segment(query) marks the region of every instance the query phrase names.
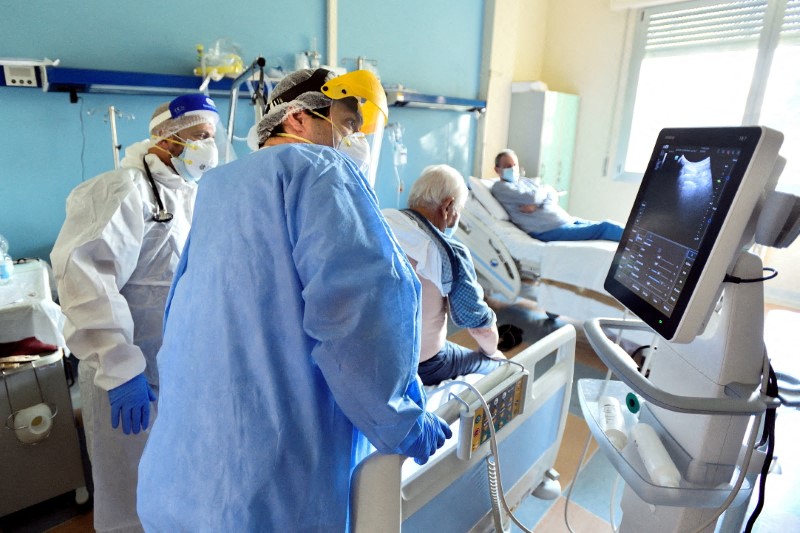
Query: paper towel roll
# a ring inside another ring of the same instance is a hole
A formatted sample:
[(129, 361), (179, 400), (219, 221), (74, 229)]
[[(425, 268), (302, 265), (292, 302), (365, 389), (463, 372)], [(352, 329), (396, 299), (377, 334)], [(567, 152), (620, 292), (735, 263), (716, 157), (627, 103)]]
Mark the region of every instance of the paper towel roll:
[(52, 425), (52, 412), (47, 404), (40, 403), (19, 411), (14, 418), (14, 427), (17, 438), (24, 443), (35, 443), (45, 439), (48, 435)]

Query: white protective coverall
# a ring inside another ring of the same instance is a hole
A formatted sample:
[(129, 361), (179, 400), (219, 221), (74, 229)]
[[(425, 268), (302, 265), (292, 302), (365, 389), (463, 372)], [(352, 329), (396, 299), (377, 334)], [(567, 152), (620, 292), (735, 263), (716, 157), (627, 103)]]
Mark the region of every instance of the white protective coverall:
[[(161, 344), (163, 313), (172, 278), (189, 231), (197, 188), (195, 183), (187, 182), (151, 153), (145, 157), (166, 210), (175, 216), (170, 222), (162, 223), (152, 220), (157, 204), (144, 169), (143, 158), (152, 145), (149, 139), (128, 147), (119, 169), (97, 176), (74, 189), (67, 200), (67, 216), (51, 255), (61, 305), (66, 318), (64, 332), (68, 348), (79, 360), (79, 379), (83, 418), (94, 483), (94, 523), (97, 531), (141, 531), (136, 510), (137, 467), (149, 431), (125, 435), (120, 427), (113, 430), (107, 391), (144, 372), (154, 392), (158, 393), (156, 355)], [(154, 404), (151, 413), (151, 427), (157, 412)]]

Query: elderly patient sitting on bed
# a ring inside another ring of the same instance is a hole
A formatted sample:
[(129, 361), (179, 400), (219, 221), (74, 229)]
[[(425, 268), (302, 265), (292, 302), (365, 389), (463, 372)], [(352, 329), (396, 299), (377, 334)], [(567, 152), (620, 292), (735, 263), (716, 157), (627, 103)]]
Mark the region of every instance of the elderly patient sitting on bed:
[(507, 149), (500, 152), (495, 159), (495, 170), (502, 180), (494, 184), (491, 190), (492, 194), (504, 207), (513, 223), (531, 236), (542, 241), (600, 240), (619, 241), (623, 231), (623, 227), (611, 221), (596, 222), (578, 219), (570, 215), (558, 205), (558, 194), (552, 186), (540, 184), (538, 179), (533, 179), (520, 176), (518, 158), (513, 150)]
[[(384, 209), (384, 214), (405, 253), (414, 267), (422, 285), (421, 298), (422, 318), (420, 359), (418, 373), (424, 385), (435, 385), (444, 380), (471, 373), (487, 374), (499, 366), (505, 357), (497, 350), (498, 334), (495, 315), (483, 299), (483, 291), (477, 281), (474, 267), (469, 252), (465, 246), (451, 237), (458, 224), (458, 220), (468, 195), (464, 179), (458, 171), (446, 165), (436, 165), (425, 168), (410, 190), (407, 210)], [(453, 322), (459, 327), (466, 328), (479, 345), (479, 349), (474, 351), (446, 340), (448, 311)]]

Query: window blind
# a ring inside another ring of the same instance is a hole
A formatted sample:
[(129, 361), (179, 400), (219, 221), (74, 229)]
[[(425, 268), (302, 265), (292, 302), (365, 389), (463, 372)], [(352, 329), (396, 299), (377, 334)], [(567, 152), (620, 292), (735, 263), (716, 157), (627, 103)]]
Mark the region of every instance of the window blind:
[(788, 0), (781, 29), (781, 41), (787, 43), (795, 44), (796, 45), (800, 44), (800, 0)]
[[(680, 9), (672, 8), (668, 11), (661, 12), (654, 10), (649, 16), (645, 49), (646, 53), (686, 51), (695, 48), (757, 46), (760, 34), (763, 27), (767, 4), (767, 0), (742, 0)], [(792, 1), (800, 7), (800, 0)], [(795, 27), (795, 31), (800, 31), (800, 27)]]
[(612, 11), (617, 11), (629, 9), (638, 9), (658, 5), (662, 5), (678, 3), (686, 0), (610, 0), (610, 7)]

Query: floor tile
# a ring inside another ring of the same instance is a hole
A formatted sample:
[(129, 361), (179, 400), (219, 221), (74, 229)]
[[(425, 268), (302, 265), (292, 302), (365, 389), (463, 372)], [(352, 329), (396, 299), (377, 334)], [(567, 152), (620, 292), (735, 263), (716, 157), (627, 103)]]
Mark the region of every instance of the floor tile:
[(616, 470), (602, 453), (595, 453), (583, 467), (574, 483), (574, 488), (571, 494), (571, 501), (594, 514), (606, 522), (610, 522), (610, 509), (612, 493), (616, 483), (616, 490), (614, 494), (615, 508), (615, 518), (617, 525), (621, 518), (621, 511), (619, 505), (625, 483), (620, 478)]
[[(564, 493), (574, 477), (589, 434), (589, 430), (583, 418), (570, 413), (568, 414), (564, 433), (558, 455), (555, 464), (555, 468), (559, 472), (562, 489)], [(592, 457), (598, 448), (594, 439), (590, 439), (585, 461)]]
[[(584, 533), (597, 533), (606, 531), (610, 531), (609, 524), (581, 506), (571, 502), (569, 506), (569, 522), (573, 531)], [(551, 507), (547, 513), (535, 526), (536, 533), (570, 533), (565, 521), (564, 510), (566, 503), (566, 498), (562, 497)]]

